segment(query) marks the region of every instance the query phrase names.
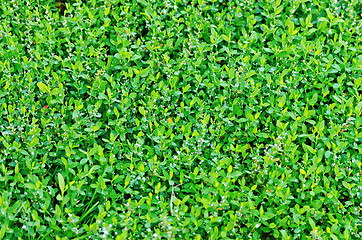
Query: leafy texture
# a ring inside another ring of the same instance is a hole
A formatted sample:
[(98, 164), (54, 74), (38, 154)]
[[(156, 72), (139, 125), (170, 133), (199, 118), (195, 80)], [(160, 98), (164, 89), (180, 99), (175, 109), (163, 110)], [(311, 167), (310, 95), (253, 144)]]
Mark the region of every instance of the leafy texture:
[(0, 238), (7, 239), (297, 239), (361, 239), (362, 151), (362, 58), (361, 29), (362, 3), (358, 0), (344, 1), (314, 0), (283, 1), (229, 0), (170, 1), (102, 0), (16, 1), (0, 0)]

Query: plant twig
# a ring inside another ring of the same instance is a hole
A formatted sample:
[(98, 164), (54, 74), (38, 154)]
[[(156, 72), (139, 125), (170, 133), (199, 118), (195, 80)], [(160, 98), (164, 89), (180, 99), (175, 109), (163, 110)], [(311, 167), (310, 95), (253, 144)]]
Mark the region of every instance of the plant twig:
[(172, 190), (170, 204), (171, 216), (173, 216), (173, 202), (174, 192), (174, 188), (180, 186), (181, 184), (175, 186), (174, 187), (173, 185)]

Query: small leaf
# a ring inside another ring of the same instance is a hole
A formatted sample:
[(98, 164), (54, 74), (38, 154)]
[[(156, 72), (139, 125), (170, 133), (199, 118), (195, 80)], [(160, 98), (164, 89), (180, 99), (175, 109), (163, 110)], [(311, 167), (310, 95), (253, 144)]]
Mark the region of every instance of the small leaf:
[(229, 39), (226, 35), (222, 34), (221, 36), (223, 39), (224, 40), (228, 42), (230, 41), (230, 37)]
[(59, 186), (62, 194), (62, 196), (64, 196), (65, 186), (65, 182), (63, 177), (61, 173), (58, 173)]
[(139, 108), (139, 112), (144, 116), (145, 116), (145, 112), (144, 108), (140, 106)]
[(49, 87), (43, 83), (42, 82), (38, 82), (37, 85), (41, 91), (49, 93), (50, 91)]
[(32, 147), (36, 146), (36, 145), (39, 141), (39, 140), (36, 136), (30, 143), (30, 147)]
[(146, 77), (148, 74), (150, 70), (149, 68), (146, 68), (142, 70), (139, 72), (140, 77), (141, 76), (142, 77)]
[(328, 151), (323, 155), (327, 158), (328, 158), (334, 154), (330, 151)]
[(245, 77), (245, 79), (246, 79), (253, 76), (256, 72), (254, 71), (252, 71), (248, 73)]
[[(133, 61), (140, 59), (142, 56), (140, 55), (133, 55), (130, 60)], [(127, 57), (127, 58), (132, 54), (130, 53), (124, 53), (123, 55)]]
[(122, 232), (122, 234), (117, 236), (116, 239), (117, 240), (123, 240), (127, 239), (128, 231), (126, 230)]
[(290, 21), (288, 28), (288, 31), (290, 35), (293, 35), (294, 29), (294, 25), (293, 21)]

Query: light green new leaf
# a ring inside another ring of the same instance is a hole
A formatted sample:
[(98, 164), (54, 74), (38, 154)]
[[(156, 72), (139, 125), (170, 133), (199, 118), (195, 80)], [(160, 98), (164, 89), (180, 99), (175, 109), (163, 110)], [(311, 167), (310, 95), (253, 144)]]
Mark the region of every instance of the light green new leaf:
[(42, 82), (38, 82), (37, 85), (41, 91), (49, 93), (50, 91), (49, 87), (43, 83)]
[(59, 185), (61, 192), (62, 196), (64, 196), (65, 188), (65, 182), (63, 177), (60, 172), (59, 174), (58, 172), (58, 177)]
[(30, 143), (30, 147), (32, 147), (36, 146), (36, 145), (39, 141), (39, 140), (36, 136)]

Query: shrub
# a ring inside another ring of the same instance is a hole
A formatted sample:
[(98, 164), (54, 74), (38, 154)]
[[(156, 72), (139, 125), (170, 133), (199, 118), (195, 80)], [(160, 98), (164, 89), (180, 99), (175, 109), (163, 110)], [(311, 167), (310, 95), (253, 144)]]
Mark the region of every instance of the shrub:
[(13, 239), (249, 239), (361, 239), (361, 220), (362, 102), (361, 1), (300, 0), (296, 1), (264, 0), (137, 1), (133, 0), (49, 1), (2, 1), (0, 13), (0, 165), (0, 238)]

